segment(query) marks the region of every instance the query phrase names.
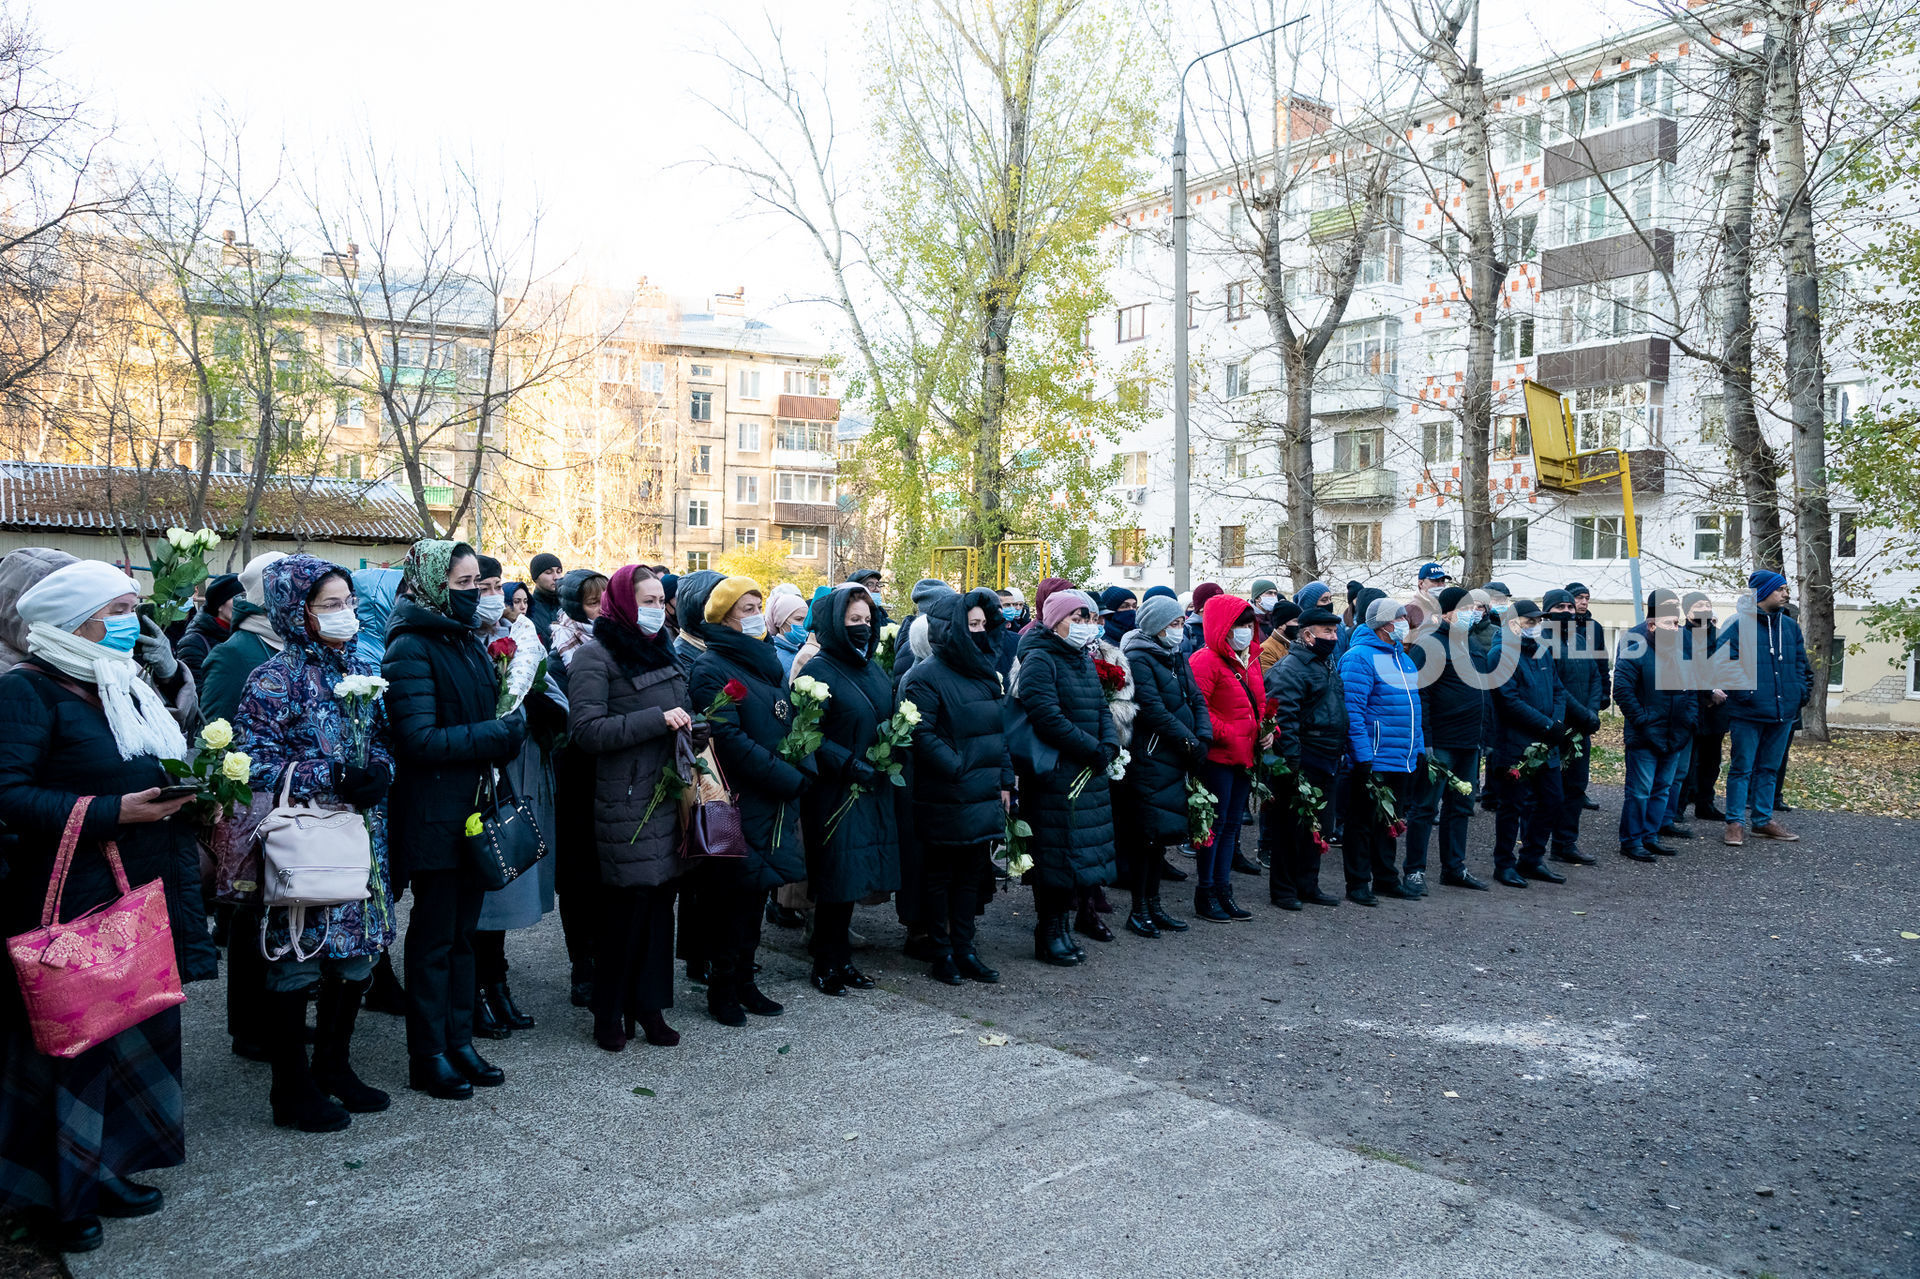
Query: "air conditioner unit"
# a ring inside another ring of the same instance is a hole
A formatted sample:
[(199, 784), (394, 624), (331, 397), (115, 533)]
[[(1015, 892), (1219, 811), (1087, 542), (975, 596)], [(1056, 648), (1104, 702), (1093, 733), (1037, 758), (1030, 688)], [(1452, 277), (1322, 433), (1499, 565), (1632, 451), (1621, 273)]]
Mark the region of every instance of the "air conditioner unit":
[(1129, 580), (1141, 580), (1144, 575), (1144, 567), (1139, 565), (1129, 565), (1122, 568), (1122, 576)]
[(1147, 489), (1144, 485), (1128, 487), (1125, 495), (1128, 502), (1135, 505), (1142, 505), (1146, 499)]

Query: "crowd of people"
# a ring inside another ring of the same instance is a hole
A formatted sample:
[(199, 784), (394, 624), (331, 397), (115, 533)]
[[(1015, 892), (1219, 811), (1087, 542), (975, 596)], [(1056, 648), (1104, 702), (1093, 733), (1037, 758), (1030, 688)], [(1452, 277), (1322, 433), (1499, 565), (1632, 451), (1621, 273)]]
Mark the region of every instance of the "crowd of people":
[[(506, 1081), (475, 1045), (534, 1027), (509, 985), (508, 936), (559, 910), (572, 993), (601, 1049), (671, 1045), (676, 961), (722, 1027), (783, 1012), (758, 979), (762, 924), (804, 928), (814, 990), (837, 997), (875, 985), (856, 963), (855, 906), (892, 901), (909, 955), (949, 986), (1000, 980), (977, 946), (977, 922), (1002, 884), (1032, 888), (1035, 961), (1071, 967), (1114, 938), (1108, 888), (1126, 891), (1124, 931), (1148, 940), (1186, 931), (1163, 886), (1192, 879), (1194, 920), (1248, 921), (1235, 884), (1260, 878), (1281, 910), (1421, 899), (1436, 837), (1442, 885), (1487, 890), (1471, 868), (1469, 818), (1476, 801), (1495, 813), (1490, 879), (1514, 888), (1566, 882), (1550, 863), (1593, 864), (1582, 838), (1593, 734), (1611, 704), (1625, 719), (1626, 781), (1617, 850), (1637, 863), (1673, 854), (1689, 806), (1734, 846), (1751, 834), (1786, 841), (1778, 779), (1811, 675), (1781, 575), (1762, 570), (1724, 630), (1706, 594), (1653, 591), (1643, 621), (1609, 642), (1581, 584), (1517, 599), (1497, 580), (1469, 590), (1427, 563), (1403, 603), (1379, 585), (1221, 588), (1086, 589), (1054, 576), (1026, 595), (919, 580), (897, 622), (876, 570), (815, 591), (634, 563), (603, 573), (535, 555), (523, 584), (467, 543), (421, 540), (399, 568), (350, 571), (308, 554), (266, 554), (206, 584), (192, 616), (170, 636), (147, 614), (138, 585), (116, 567), (31, 548), (0, 559), (0, 774), (5, 936), (31, 931), (52, 883), (59, 917), (73, 920), (126, 891), (94, 846), (116, 845), (129, 882), (161, 881), (181, 980), (213, 978), (224, 947), (232, 1051), (269, 1066), (265, 1110), (279, 1126), (329, 1133), (391, 1102), (356, 1071), (352, 1039), (363, 1008), (405, 1016), (409, 1088), (452, 1101)], [(133, 1175), (184, 1160), (180, 1012), (171, 1006), (71, 1058), (39, 1052), (11, 968), (0, 1027), (0, 1206), (34, 1209), (59, 1248), (98, 1247), (102, 1218), (153, 1213), (163, 1197)], [(255, 845), (263, 813), (292, 804), (362, 816), (370, 866), (364, 899), (312, 911), (264, 901)], [(471, 855), (480, 812), (501, 793), (525, 802), (551, 855), (491, 890)], [(197, 740), (238, 753), (254, 798), (207, 826), (168, 767)], [(513, 697), (504, 653), (537, 650), (541, 674)], [(80, 852), (59, 855), (70, 820), (79, 823)], [(1714, 803), (1726, 747), (1725, 809)]]

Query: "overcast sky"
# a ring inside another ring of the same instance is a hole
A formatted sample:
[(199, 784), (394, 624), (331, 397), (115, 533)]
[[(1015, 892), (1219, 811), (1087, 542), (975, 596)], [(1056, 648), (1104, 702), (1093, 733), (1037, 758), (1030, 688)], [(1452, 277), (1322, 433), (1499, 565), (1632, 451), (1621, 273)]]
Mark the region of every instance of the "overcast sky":
[[(819, 288), (810, 248), (768, 220), (741, 220), (741, 192), (695, 166), (703, 145), (725, 146), (725, 135), (696, 96), (718, 88), (715, 66), (701, 51), (714, 46), (719, 18), (756, 23), (759, 5), (721, 0), (464, 0), (459, 4), (404, 0), (331, 0), (323, 5), (279, 5), (240, 0), (42, 0), (34, 15), (65, 76), (79, 83), (131, 147), (166, 146), (206, 101), (223, 100), (240, 109), (263, 137), (283, 132), (296, 152), (317, 151), (373, 119), (381, 135), (419, 153), (473, 151), (528, 190), (536, 184), (564, 241), (580, 245), (582, 265), (614, 282), (646, 275), (678, 294), (697, 295), (745, 284), (754, 311)], [(1482, 47), (1494, 69), (1529, 61), (1549, 45), (1570, 49), (1598, 37), (1601, 10), (1635, 25), (1633, 0), (1585, 0), (1546, 8), (1517, 0), (1486, 0)], [(802, 49), (833, 58), (858, 87), (862, 0), (778, 0), (775, 11)]]

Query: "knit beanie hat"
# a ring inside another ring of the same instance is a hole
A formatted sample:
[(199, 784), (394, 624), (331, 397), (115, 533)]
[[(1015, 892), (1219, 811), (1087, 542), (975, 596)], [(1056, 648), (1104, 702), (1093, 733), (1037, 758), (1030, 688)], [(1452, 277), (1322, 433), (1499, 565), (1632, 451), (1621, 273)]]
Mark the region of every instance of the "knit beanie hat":
[(1059, 590), (1050, 595), (1043, 608), (1041, 622), (1046, 629), (1051, 630), (1063, 619), (1080, 609), (1097, 612), (1097, 605), (1086, 593), (1074, 589)]
[(729, 576), (720, 582), (709, 595), (704, 610), (704, 620), (710, 623), (719, 623), (725, 619), (742, 596), (749, 593), (760, 595), (764, 601), (765, 594), (754, 579), (744, 576)]
[(1169, 591), (1167, 595), (1150, 595), (1140, 605), (1136, 614), (1137, 630), (1143, 634), (1156, 637), (1176, 623), (1183, 615), (1176, 596)]

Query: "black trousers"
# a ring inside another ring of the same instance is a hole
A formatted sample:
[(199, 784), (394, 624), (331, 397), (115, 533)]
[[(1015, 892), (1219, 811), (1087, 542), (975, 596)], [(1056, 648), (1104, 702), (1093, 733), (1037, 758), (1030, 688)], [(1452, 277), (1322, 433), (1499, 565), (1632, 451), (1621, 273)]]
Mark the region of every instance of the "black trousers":
[(415, 871), (411, 881), (414, 902), (407, 929), (404, 958), (409, 1052), (415, 1056), (428, 1056), (471, 1044), (476, 975), (473, 936), (484, 898), (484, 889), (470, 871), (458, 870)]
[(600, 895), (601, 916), (595, 930), (597, 944), (592, 1009), (597, 1018), (608, 1019), (664, 1010), (673, 1006), (672, 981), (675, 885), (671, 884), (602, 889)]
[[(1558, 814), (1569, 802), (1563, 793), (1561, 770), (1550, 765), (1539, 768), (1530, 777), (1522, 779), (1504, 779), (1507, 764), (1496, 765), (1502, 775), (1500, 806), (1496, 816), (1494, 858), (1496, 871), (1522, 866), (1532, 868), (1542, 864), (1553, 836)], [(1516, 837), (1519, 842), (1517, 857), (1515, 850)]]
[(809, 949), (815, 959), (825, 966), (840, 967), (851, 962), (852, 956), (850, 929), (855, 903), (817, 903), (814, 912), (813, 931)]
[(1701, 807), (1716, 808), (1715, 794), (1719, 784), (1726, 733), (1696, 734), (1693, 740), (1693, 757), (1687, 794), (1696, 808), (1696, 815)]
[(1075, 904), (1079, 890), (1034, 883), (1033, 890), (1037, 918), (1036, 931), (1048, 920), (1068, 914)]
[[(1343, 857), (1349, 892), (1376, 884), (1396, 884), (1400, 881), (1397, 860), (1397, 838), (1378, 817), (1365, 780), (1358, 773), (1349, 773), (1347, 814), (1344, 828)], [(1413, 774), (1371, 772), (1366, 776), (1392, 792), (1397, 817), (1403, 821), (1410, 811), (1413, 794)]]
[(484, 986), (506, 981), (510, 967), (505, 950), (505, 930), (475, 930), (472, 941), (477, 984)]
[(236, 906), (232, 911), (228, 936), (226, 1005), (228, 1034), (235, 1039), (262, 1045), (267, 1039), (266, 978), (267, 960), (261, 955), (259, 932), (261, 913), (258, 906)]
[(922, 844), (922, 876), (920, 917), (938, 955), (966, 954), (975, 951), (976, 924), (982, 884), (988, 882), (991, 842), (960, 845)]
[(596, 950), (595, 928), (601, 915), (598, 896), (601, 886), (598, 850), (593, 828), (595, 771), (594, 758), (570, 747), (558, 753), (555, 760), (556, 819), (554, 858), (556, 902), (570, 963), (581, 979), (590, 970)]
[(752, 983), (755, 954), (760, 941), (766, 890), (750, 882), (742, 867), (722, 865), (716, 860), (694, 871), (697, 894), (692, 928), (696, 935), (689, 949), (711, 963), (710, 996), (723, 996)]
[[(1275, 837), (1270, 870), (1270, 899), (1274, 901), (1298, 900), (1318, 894), (1321, 854), (1308, 825), (1295, 814), (1288, 797), (1277, 797), (1273, 807), (1273, 826)], [(1323, 837), (1331, 820), (1331, 799), (1334, 788), (1334, 772), (1305, 763), (1300, 766), (1300, 777), (1320, 791), (1318, 818)]]

